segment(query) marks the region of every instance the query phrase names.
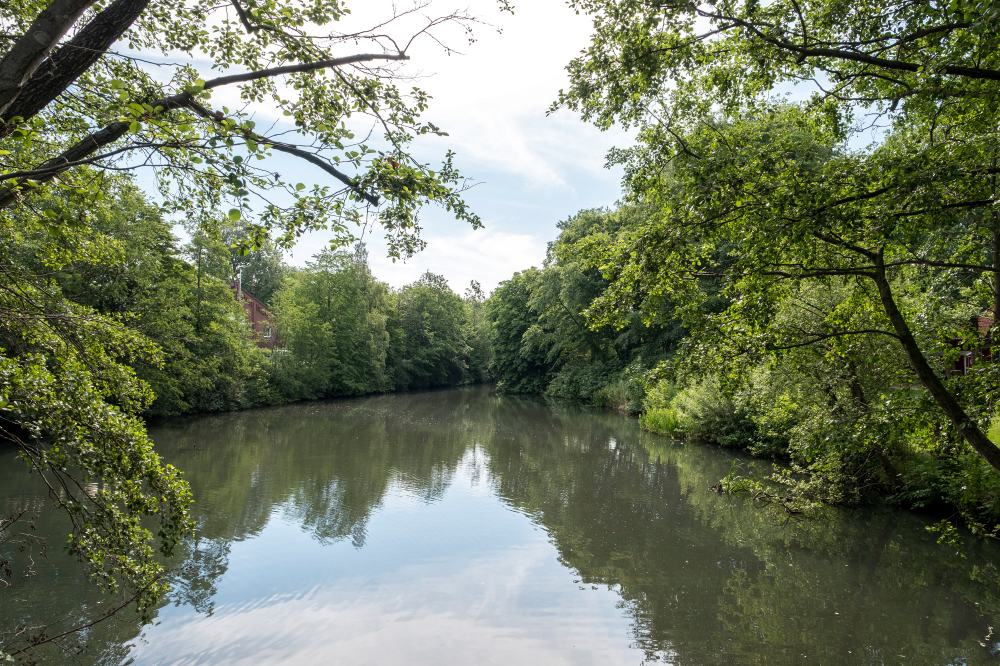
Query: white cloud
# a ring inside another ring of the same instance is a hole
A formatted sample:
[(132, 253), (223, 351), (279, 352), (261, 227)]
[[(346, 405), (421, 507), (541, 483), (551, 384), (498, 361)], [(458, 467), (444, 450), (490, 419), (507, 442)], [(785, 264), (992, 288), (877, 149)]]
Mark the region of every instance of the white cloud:
[(508, 172), (540, 187), (571, 187), (573, 171), (582, 168), (592, 172), (602, 170), (604, 153), (621, 135), (604, 135), (565, 110), (546, 117), (549, 106), (568, 81), (564, 66), (588, 43), (591, 22), (558, 0), (519, 2), (514, 16), (495, 13), (496, 0), (478, 0), (470, 6), (471, 13), (496, 21), (503, 33), (483, 26), (477, 30), (477, 41), (468, 47), (462, 56), (445, 56), (429, 42), (414, 52), (413, 65), (433, 75), (419, 82), (433, 97), (426, 116), (450, 133), (446, 142), (457, 149), (462, 165), (482, 164)]
[[(450, 56), (440, 44), (426, 37), (414, 43), (410, 61), (398, 65), (398, 71), (433, 97), (424, 117), (449, 133), (447, 137), (424, 137), (415, 148), (420, 159), (436, 162), (447, 149), (455, 149), (462, 174), (485, 185), (467, 193), (475, 212), (488, 221), (488, 230), (473, 232), (436, 210), (424, 212), (428, 249), (403, 264), (387, 260), (383, 240), (368, 238), (374, 273), (396, 287), (411, 282), (427, 269), (445, 275), (455, 290), (461, 292), (473, 278), (489, 290), (518, 270), (542, 263), (546, 241), (558, 235), (554, 224), (580, 208), (612, 204), (617, 195), (619, 174), (604, 169), (604, 158), (609, 146), (629, 143), (623, 131), (601, 132), (566, 110), (546, 115), (549, 106), (567, 82), (565, 66), (587, 44), (591, 27), (589, 19), (572, 11), (563, 0), (518, 0), (514, 16), (497, 11), (497, 0), (468, 0), (468, 13), (488, 23), (475, 28), (476, 41), (470, 45), (461, 29), (446, 27), (436, 36), (463, 53)], [(381, 22), (393, 8), (388, 0), (368, 2), (348, 0), (353, 13), (335, 28), (348, 33)], [(304, 182), (326, 182), (327, 175), (284, 156), (275, 156), (270, 165), (284, 173), (292, 173)], [(324, 246), (330, 234), (315, 233), (302, 238), (289, 260), (300, 266)], [(272, 104), (254, 104), (249, 107), (261, 129), (276, 121), (278, 131), (292, 128)], [(213, 107), (243, 108), (237, 87), (223, 87), (214, 91)], [(414, 15), (392, 28), (397, 37), (412, 34), (425, 20)], [(454, 11), (453, 0), (431, 0), (423, 14), (437, 16)], [(208, 70), (209, 60), (195, 61), (206, 77), (219, 74)], [(398, 5), (401, 10), (409, 6), (405, 0)]]
[[(421, 153), (438, 155), (446, 148), (455, 148), (461, 164), (471, 172), (479, 165), (509, 173), (536, 187), (571, 187), (573, 170), (601, 171), (606, 150), (625, 135), (618, 133), (603, 134), (565, 110), (546, 117), (549, 106), (567, 82), (565, 64), (587, 44), (591, 25), (586, 17), (576, 14), (561, 0), (519, 2), (514, 16), (497, 11), (497, 0), (471, 0), (467, 12), (485, 23), (474, 27), (475, 42), (469, 45), (467, 35), (456, 25), (440, 27), (435, 35), (440, 41), (425, 36), (415, 42), (409, 52), (412, 60), (391, 67), (431, 95), (432, 101), (424, 117), (449, 133), (448, 137), (423, 140)], [(243, 104), (237, 87), (226, 86), (213, 91), (213, 105), (250, 111), (260, 126), (277, 122), (284, 130), (292, 127), (272, 104)], [(336, 26), (339, 31), (349, 32), (382, 22), (391, 10), (387, 2), (351, 3), (352, 13)], [(394, 24), (389, 31), (400, 41), (421, 28), (425, 18), (414, 14)], [(448, 0), (431, 0), (422, 15), (439, 16), (454, 10)], [(209, 60), (192, 62), (207, 78), (218, 74), (209, 70)], [(285, 82), (280, 83), (282, 94), (295, 95)], [(448, 54), (441, 42), (462, 52)], [(405, 89), (408, 82), (400, 80), (400, 86)]]
[[(445, 235), (426, 235), (427, 249), (406, 261), (393, 261), (387, 257), (383, 240), (377, 237), (367, 238), (371, 268), (378, 278), (397, 288), (413, 282), (427, 270), (445, 276), (454, 291), (463, 294), (471, 280), (477, 280), (488, 295), (502, 281), (507, 279), (515, 272), (534, 266), (540, 266), (545, 256), (547, 242), (531, 234), (506, 232), (498, 229), (487, 228), (478, 230), (467, 229)], [(323, 247), (325, 241), (320, 233), (301, 240), (290, 257), (293, 264), (302, 265)]]
[(372, 271), (381, 279), (396, 287), (412, 282), (427, 270), (444, 275), (455, 292), (463, 293), (471, 280), (477, 280), (488, 294), (502, 281), (507, 279), (515, 272), (534, 266), (540, 266), (545, 256), (546, 242), (530, 234), (520, 234), (491, 229), (469, 230), (443, 237), (427, 237), (428, 248), (406, 262), (392, 262), (376, 250), (371, 253)]

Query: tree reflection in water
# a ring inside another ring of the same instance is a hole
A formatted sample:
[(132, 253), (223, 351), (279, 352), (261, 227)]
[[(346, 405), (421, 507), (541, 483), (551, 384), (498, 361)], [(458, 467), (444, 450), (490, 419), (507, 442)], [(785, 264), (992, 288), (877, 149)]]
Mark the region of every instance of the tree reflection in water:
[[(651, 663), (897, 663), (947, 663), (960, 656), (974, 663), (988, 659), (987, 649), (979, 645), (990, 626), (1000, 623), (997, 564), (1000, 552), (994, 544), (972, 543), (964, 560), (935, 544), (920, 518), (887, 510), (831, 511), (820, 519), (786, 521), (741, 499), (708, 491), (735, 460), (727, 452), (680, 445), (640, 432), (633, 421), (619, 416), (492, 394), (485, 388), (301, 405), (168, 423), (152, 430), (166, 459), (185, 470), (195, 493), (198, 531), (170, 566), (172, 591), (163, 608), (181, 607), (210, 618), (238, 544), (255, 541), (275, 521), (296, 527), (325, 549), (348, 543), (376, 562), (384, 546), (368, 546), (386, 505), (403, 501), (427, 508), (444, 500), (457, 480), (494, 498), (543, 529), (561, 565), (569, 569), (581, 596), (595, 587), (612, 589), (633, 635), (621, 637)], [(0, 591), (0, 617), (8, 642), (15, 628), (59, 619), (52, 629), (80, 624), (113, 601), (103, 600), (79, 579), (75, 566), (58, 552), (39, 564), (39, 575)], [(127, 658), (141, 628), (124, 612), (61, 645), (34, 653), (39, 660), (117, 663)], [(0, 464), (6, 510), (37, 499), (27, 480), (6, 457)], [(51, 543), (60, 543), (64, 526), (44, 522), (38, 529)], [(426, 533), (419, 538), (460, 540), (463, 536)], [(280, 572), (260, 569), (261, 586)], [(296, 552), (288, 552), (283, 566), (296, 568)]]

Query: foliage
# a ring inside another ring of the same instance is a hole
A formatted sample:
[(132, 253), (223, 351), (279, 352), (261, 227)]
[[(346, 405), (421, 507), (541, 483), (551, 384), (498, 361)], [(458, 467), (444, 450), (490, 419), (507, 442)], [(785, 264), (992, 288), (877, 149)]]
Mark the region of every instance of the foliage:
[[(323, 252), (304, 270), (288, 272), (275, 298), (277, 322), (285, 347), (274, 353), (258, 348), (231, 286), (232, 248), (211, 228), (201, 228), (181, 253), (167, 223), (126, 178), (115, 179), (108, 198), (98, 200), (81, 216), (58, 198), (45, 201), (49, 215), (17, 217), (2, 228), (5, 286), (0, 292), (4, 316), (0, 331), (0, 435), (17, 446), (24, 458), (52, 489), (54, 499), (72, 520), (69, 550), (84, 560), (103, 588), (130, 587), (142, 612), (152, 608), (165, 587), (155, 549), (170, 553), (186, 528), (190, 494), (176, 469), (162, 463), (153, 450), (140, 417), (229, 410), (290, 400), (485, 381), (489, 356), (480, 294), (463, 301), (436, 275), (394, 294), (370, 274), (362, 247), (355, 253)], [(410, 361), (404, 354), (420, 352), (405, 382), (393, 383), (395, 366), (389, 367), (390, 317), (400, 346), (393, 355), (399, 365)], [(478, 355), (473, 357), (467, 337), (476, 342)], [(407, 322), (420, 322), (416, 331), (407, 327)]]
[[(0, 21), (11, 47), (0, 65), (0, 141), (4, 142), (1, 165), (6, 181), (0, 191), (0, 209), (26, 201), (35, 188), (58, 189), (68, 197), (101, 196), (101, 169), (133, 169), (141, 165), (154, 166), (167, 206), (188, 219), (229, 217), (248, 222), (256, 241), (275, 229), (288, 242), (307, 229), (329, 228), (342, 243), (352, 237), (351, 224), (363, 222), (369, 211), (387, 233), (392, 253), (402, 257), (421, 247), (418, 211), (424, 204), (439, 205), (476, 227), (481, 222), (460, 197), (464, 184), (449, 152), (437, 170), (411, 156), (410, 145), (419, 137), (444, 133), (422, 117), (429, 99), (423, 90), (398, 86), (402, 75), (393, 65), (409, 59), (408, 49), (421, 38), (445, 46), (456, 32), (467, 33), (476, 21), (464, 12), (432, 17), (393, 7), (376, 27), (340, 28), (350, 11), (346, 3), (269, 2), (215, 4), (199, 0), (166, 4), (156, 0), (116, 0), (110, 3), (75, 0), (75, 10), (58, 15), (52, 29), (28, 30), (33, 21), (45, 21), (36, 3), (12, 3), (2, 9)], [(309, 164), (332, 183), (308, 187), (267, 166), (269, 157), (279, 152)], [(289, 138), (281, 128), (258, 129), (250, 106), (266, 102), (269, 108), (290, 120), (300, 138)], [(234, 107), (212, 105), (212, 94), (223, 90), (242, 102)], [(372, 134), (355, 134), (370, 122)], [(99, 177), (81, 168), (93, 164)], [(167, 60), (152, 64), (154, 53)], [(112, 51), (117, 42), (130, 48)]]
[(645, 368), (640, 364), (632, 364), (624, 369), (617, 378), (610, 381), (598, 390), (595, 399), (598, 405), (616, 411), (629, 414), (639, 414), (642, 410), (646, 389)]
[[(467, 344), (463, 331), (468, 330), (466, 323), (467, 310), (461, 298), (452, 291), (442, 276), (427, 272), (416, 281), (400, 290), (395, 296), (394, 308), (388, 322), (390, 350), (387, 362), (394, 387), (403, 390), (452, 386), (467, 382), (470, 375), (468, 361), (472, 348)], [(476, 370), (470, 374), (482, 376), (482, 370)]]
[(487, 303), (487, 311), (491, 326), (490, 333), (494, 357), (493, 364), (493, 373), (497, 380), (499, 389), (514, 393), (533, 393), (543, 391), (546, 384), (545, 379), (549, 368), (544, 351), (527, 342), (525, 337), (535, 318), (528, 305), (534, 286), (539, 281), (540, 273), (537, 269), (530, 269), (516, 274), (498, 286)]
[(995, 5), (919, 5), (891, 2), (847, 8), (829, 0), (692, 4), (644, 3), (633, 0), (579, 0), (572, 4), (594, 18), (593, 43), (569, 65), (570, 83), (558, 100), (605, 129), (616, 122), (636, 130), (635, 146), (610, 152), (609, 162), (623, 167), (629, 223), (575, 238), (572, 252), (584, 270), (599, 270), (607, 285), (585, 310), (591, 329), (628, 328), (638, 315), (651, 327), (662, 326), (665, 301), (688, 335), (668, 370), (682, 398), (650, 408), (647, 424), (684, 430), (683, 406), (709, 418), (708, 401), (692, 399), (711, 382), (719, 381), (726, 398), (711, 405), (749, 420), (744, 444), (788, 457), (792, 467), (774, 479), (820, 498), (853, 502), (875, 493), (917, 506), (946, 505), (958, 510), (970, 525), (996, 522), (995, 500), (1000, 448), (985, 435), (996, 399), (1000, 366), (982, 361), (967, 375), (948, 371), (963, 350), (978, 353), (986, 344), (969, 318), (988, 310), (1000, 311), (1000, 219), (996, 214), (998, 37)]
[(490, 379), (489, 371), (493, 361), (493, 354), (490, 338), (490, 326), (485, 304), (486, 298), (478, 281), (472, 280), (463, 297), (466, 311), (463, 335), (466, 343), (469, 347), (468, 358), (468, 378), (471, 383), (481, 383)]
[[(162, 588), (153, 541), (169, 552), (187, 524), (188, 492), (178, 473), (156, 457), (139, 417), (232, 409), (290, 398), (276, 389), (267, 352), (257, 348), (229, 285), (239, 272), (248, 287), (268, 303), (284, 279), (279, 250), (305, 231), (326, 229), (340, 246), (353, 240), (357, 223), (381, 225), (393, 256), (403, 257), (421, 248), (419, 210), (433, 204), (477, 228), (481, 221), (462, 199), (465, 183), (449, 151), (435, 168), (411, 154), (414, 140), (445, 133), (423, 117), (429, 97), (394, 66), (406, 60), (414, 41), (425, 39), (447, 50), (455, 29), (467, 35), (476, 20), (462, 12), (435, 17), (393, 6), (378, 26), (355, 29), (342, 25), (350, 10), (344, 2), (272, 1), (57, 0), (54, 4), (20, 1), (0, 5), (0, 395), (0, 438), (15, 444), (75, 523), (70, 545), (108, 587), (123, 581), (139, 591), (140, 608), (147, 609)], [(386, 352), (384, 342), (331, 321), (338, 354), (318, 391), (352, 393), (389, 387), (383, 376), (363, 376)], [(151, 206), (121, 173), (150, 168), (159, 188), (161, 208)], [(309, 188), (269, 160), (277, 152), (315, 167), (319, 182)], [(257, 128), (253, 109), (264, 103), (294, 126)], [(358, 367), (342, 367), (348, 343), (363, 340), (368, 358)], [(180, 253), (167, 222), (184, 221), (191, 241)], [(224, 90), (238, 103), (225, 106), (211, 97)], [(348, 304), (353, 294), (337, 291)]]
[(562, 399), (574, 400), (635, 413), (641, 408), (645, 386), (644, 373), (672, 351), (681, 334), (669, 302), (658, 303), (657, 326), (649, 326), (638, 316), (629, 319), (618, 329), (588, 321), (585, 310), (605, 293), (607, 283), (598, 269), (591, 265), (583, 249), (590, 242), (628, 226), (641, 213), (633, 208), (617, 211), (585, 210), (559, 223), (560, 237), (550, 245), (543, 270), (532, 269), (515, 275), (495, 290), (488, 303), (493, 329), (494, 368), (501, 390), (512, 392), (536, 392)]
[[(67, 544), (104, 588), (115, 589), (123, 585), (133, 589), (140, 611), (147, 612), (164, 588), (155, 551), (170, 553), (188, 525), (187, 510), (192, 498), (177, 469), (160, 461), (138, 415), (154, 400), (149, 384), (139, 377), (133, 366), (161, 367), (162, 351), (146, 336), (129, 326), (129, 314), (112, 308), (125, 286), (115, 279), (129, 270), (124, 244), (98, 229), (123, 211), (145, 220), (149, 214), (124, 187), (122, 194), (129, 207), (119, 210), (98, 199), (83, 212), (67, 206), (66, 200), (57, 196), (45, 199), (41, 216), (32, 211), (0, 216), (0, 271), (3, 275), (0, 306), (0, 437), (16, 446), (23, 458), (50, 490), (53, 501), (67, 514), (73, 526)], [(65, 277), (93, 273), (108, 281), (92, 294), (91, 303), (71, 301), (67, 293), (80, 292), (79, 282)], [(162, 241), (154, 226), (144, 228), (154, 242)]]
[(284, 348), (275, 359), (275, 375), (280, 393), (290, 400), (340, 395), (357, 395), (388, 390), (390, 386), (386, 366), (389, 339), (386, 325), (390, 303), (388, 289), (371, 275), (363, 249), (359, 247), (359, 251), (353, 254), (327, 251), (320, 253), (305, 269), (289, 275), (275, 298), (278, 333)]
[[(501, 285), (489, 299), (497, 377), (502, 390), (544, 393), (548, 396), (639, 412), (643, 428), (694, 442), (732, 447), (780, 461), (769, 480), (729, 477), (724, 486), (770, 499), (798, 513), (822, 503), (858, 503), (880, 497), (914, 508), (958, 511), (967, 525), (986, 535), (997, 522), (997, 480), (988, 463), (966, 446), (933, 404), (933, 399), (915, 385), (904, 350), (865, 333), (885, 325), (864, 281), (834, 276), (779, 285), (761, 294), (754, 308), (735, 293), (748, 293), (748, 278), (727, 293), (727, 281), (715, 268), (733, 266), (733, 243), (706, 252), (707, 274), (688, 285), (665, 271), (648, 277), (662, 292), (622, 289), (623, 277), (582, 289), (581, 273), (595, 270), (609, 254), (619, 260), (619, 239), (641, 237), (647, 245), (655, 236), (650, 229), (668, 229), (652, 208), (603, 215), (618, 218), (617, 224), (590, 225), (581, 233), (563, 230), (544, 269), (524, 271)], [(923, 313), (914, 319), (914, 334), (942, 370), (955, 361), (952, 336), (966, 335), (976, 284), (925, 282), (920, 274), (906, 273), (892, 282), (897, 301), (906, 311)], [(945, 381), (964, 398), (976, 395), (988, 382), (992, 367), (980, 365), (968, 376), (946, 376)], [(572, 312), (584, 314), (588, 328), (582, 330)], [(842, 330), (863, 332), (856, 335), (828, 334)]]
[(127, 316), (128, 325), (156, 343), (169, 364), (135, 362), (136, 371), (151, 387), (156, 400), (144, 411), (147, 415), (162, 416), (194, 412), (221, 411), (249, 406), (265, 400), (267, 358), (250, 338), (244, 316), (229, 287), (228, 248), (221, 238), (200, 230), (186, 248), (190, 262), (185, 261), (167, 223), (128, 181), (119, 181), (111, 191), (116, 204), (91, 210), (90, 232), (122, 254), (120, 263), (114, 265), (77, 262), (65, 266), (55, 275), (66, 297), (106, 314)]
[(371, 275), (364, 248), (359, 246), (354, 254), (326, 251), (318, 255), (304, 270), (289, 273), (275, 299), (275, 311), (282, 348), (274, 353), (273, 374), (275, 390), (285, 401), (450, 386), (488, 380), (489, 353), (480, 294), (472, 293), (465, 301), (452, 291), (443, 277), (429, 273), (395, 293)]

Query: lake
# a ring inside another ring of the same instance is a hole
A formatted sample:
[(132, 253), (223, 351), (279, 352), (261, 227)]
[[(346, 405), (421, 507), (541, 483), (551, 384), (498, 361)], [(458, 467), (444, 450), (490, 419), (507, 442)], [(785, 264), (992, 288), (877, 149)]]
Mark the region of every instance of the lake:
[[(693, 664), (1000, 664), (989, 652), (1000, 639), (1000, 597), (996, 578), (1000, 547), (972, 542), (963, 558), (936, 542), (924, 517), (885, 509), (831, 511), (819, 519), (792, 518), (709, 489), (734, 466), (759, 465), (725, 451), (677, 443), (639, 430), (633, 418), (530, 399), (496, 396), (487, 386), (463, 389), (316, 403), (173, 421), (150, 428), (162, 456), (185, 471), (195, 493), (197, 533), (167, 565), (173, 589), (150, 625), (141, 628), (129, 610), (33, 655), (40, 663), (235, 664)], [(26, 626), (50, 624), (49, 634), (85, 623), (116, 603), (96, 593), (61, 549), (67, 527), (58, 519), (42, 517), (37, 532), (50, 541), (47, 555), (35, 552), (34, 576), (0, 588), (0, 637)], [(0, 454), (0, 499), (3, 510), (46, 503), (36, 484), (8, 451)]]

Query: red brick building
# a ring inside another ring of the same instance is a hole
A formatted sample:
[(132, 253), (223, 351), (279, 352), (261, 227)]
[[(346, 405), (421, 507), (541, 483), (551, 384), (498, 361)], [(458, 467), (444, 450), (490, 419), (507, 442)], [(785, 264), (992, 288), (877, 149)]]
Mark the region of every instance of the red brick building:
[(274, 316), (261, 301), (249, 292), (243, 289), (239, 281), (234, 281), (231, 286), (238, 301), (242, 304), (248, 320), (255, 335), (257, 346), (274, 350), (278, 342), (273, 322)]
[(971, 325), (976, 331), (978, 338), (978, 345), (973, 345), (971, 350), (968, 344), (963, 345), (962, 341), (958, 339), (953, 340), (951, 344), (960, 349), (958, 358), (950, 369), (950, 374), (966, 374), (978, 362), (988, 362), (992, 360), (992, 335), (991, 331), (994, 323), (994, 317), (991, 309), (971, 318)]

